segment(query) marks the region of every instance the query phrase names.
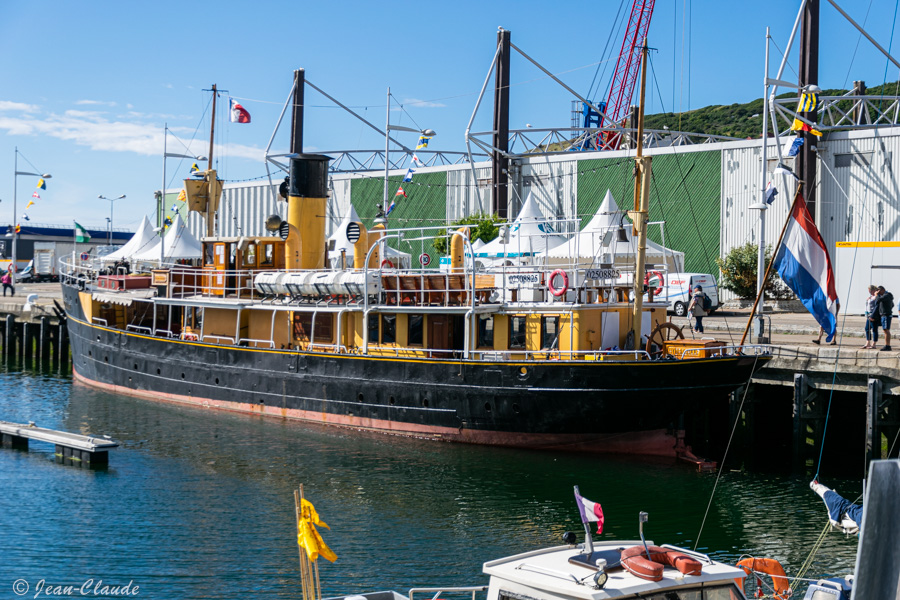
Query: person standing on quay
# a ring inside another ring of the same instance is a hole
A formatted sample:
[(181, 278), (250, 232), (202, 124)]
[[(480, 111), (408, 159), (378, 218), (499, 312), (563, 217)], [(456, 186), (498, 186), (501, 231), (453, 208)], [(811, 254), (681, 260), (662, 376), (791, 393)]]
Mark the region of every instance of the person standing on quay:
[(0, 283), (2, 283), (3, 289), (3, 296), (6, 296), (7, 289), (11, 290), (11, 296), (15, 296), (15, 288), (12, 282), (12, 277), (9, 271), (6, 271), (0, 279)]
[(878, 328), (880, 324), (877, 311), (878, 297), (878, 288), (874, 285), (869, 285), (868, 290), (870, 294), (866, 301), (865, 310), (866, 320), (865, 327), (866, 343), (861, 349), (875, 349), (878, 339)]
[(891, 351), (890, 338), (891, 340), (890, 328), (892, 317), (892, 313), (894, 305), (893, 296), (890, 292), (887, 292), (883, 286), (878, 286), (877, 290), (878, 296), (877, 305), (881, 323), (881, 327), (884, 333), (885, 344), (880, 351)]
[(697, 333), (704, 333), (702, 319), (708, 314), (704, 308), (704, 297), (705, 295), (702, 290), (702, 286), (697, 285), (688, 308), (688, 312), (695, 318), (696, 323), (694, 328)]

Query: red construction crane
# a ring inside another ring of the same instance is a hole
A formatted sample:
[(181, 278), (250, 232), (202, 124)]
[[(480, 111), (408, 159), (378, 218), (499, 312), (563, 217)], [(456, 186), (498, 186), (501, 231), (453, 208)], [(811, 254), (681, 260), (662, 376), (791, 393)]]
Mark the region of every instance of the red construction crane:
[(640, 70), (641, 56), (640, 49), (644, 45), (648, 32), (654, 6), (656, 0), (634, 0), (630, 16), (605, 106), (606, 119), (601, 124), (612, 125), (620, 122), (628, 115), (635, 85)]

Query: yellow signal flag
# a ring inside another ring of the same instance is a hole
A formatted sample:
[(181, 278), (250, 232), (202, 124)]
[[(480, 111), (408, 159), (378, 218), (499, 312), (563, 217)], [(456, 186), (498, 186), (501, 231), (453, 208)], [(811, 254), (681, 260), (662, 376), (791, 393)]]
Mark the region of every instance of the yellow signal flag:
[(817, 130), (808, 124), (804, 122), (799, 119), (795, 118), (792, 125), (790, 129), (792, 131), (806, 131), (816, 136), (820, 137), (823, 135), (822, 132)]
[(179, 193), (178, 197), (177, 198), (178, 201), (185, 202), (186, 200), (186, 192), (183, 188)]
[(337, 556), (325, 543), (314, 526), (321, 526), (330, 529), (328, 525), (320, 519), (312, 503), (305, 499), (301, 499), (300, 516), (298, 522), (298, 545), (305, 550), (308, 557), (311, 561), (315, 561), (321, 556), (331, 562), (336, 561)]

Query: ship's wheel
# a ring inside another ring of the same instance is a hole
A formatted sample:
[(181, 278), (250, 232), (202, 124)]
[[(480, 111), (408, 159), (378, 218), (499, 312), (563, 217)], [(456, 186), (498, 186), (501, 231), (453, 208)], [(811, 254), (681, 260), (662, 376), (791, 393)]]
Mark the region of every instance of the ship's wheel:
[(653, 360), (669, 354), (666, 347), (668, 342), (680, 339), (684, 339), (682, 328), (670, 322), (662, 322), (649, 334), (645, 350)]

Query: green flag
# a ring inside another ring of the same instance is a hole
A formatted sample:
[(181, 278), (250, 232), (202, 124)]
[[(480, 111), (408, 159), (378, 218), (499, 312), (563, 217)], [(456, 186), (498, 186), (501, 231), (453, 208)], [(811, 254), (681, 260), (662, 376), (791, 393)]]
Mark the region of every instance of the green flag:
[(76, 222), (74, 222), (75, 228), (75, 236), (76, 242), (85, 242), (89, 241), (91, 237), (85, 228)]

